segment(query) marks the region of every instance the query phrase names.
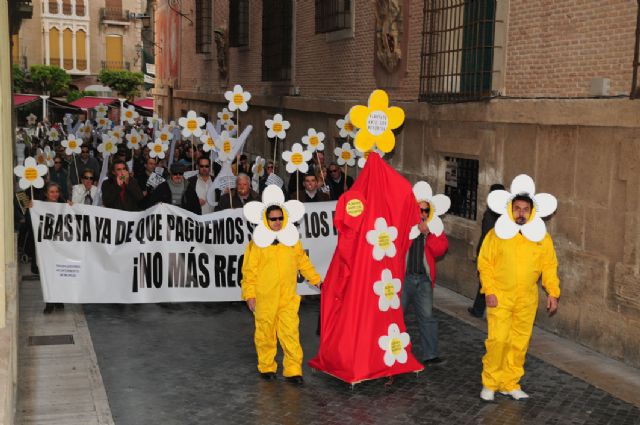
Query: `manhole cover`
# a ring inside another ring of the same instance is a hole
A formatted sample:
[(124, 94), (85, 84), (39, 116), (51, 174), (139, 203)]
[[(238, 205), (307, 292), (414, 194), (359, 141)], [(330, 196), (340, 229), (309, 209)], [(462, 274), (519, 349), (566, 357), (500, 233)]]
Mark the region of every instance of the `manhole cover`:
[(74, 344), (74, 340), (72, 335), (49, 335), (45, 336), (30, 336), (28, 339), (28, 345), (31, 346), (56, 345), (63, 345)]

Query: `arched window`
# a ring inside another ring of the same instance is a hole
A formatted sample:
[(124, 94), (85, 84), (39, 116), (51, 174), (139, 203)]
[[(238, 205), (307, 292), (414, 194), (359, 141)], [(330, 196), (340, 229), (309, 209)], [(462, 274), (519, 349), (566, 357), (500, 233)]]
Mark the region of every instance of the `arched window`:
[(86, 45), (86, 34), (84, 30), (80, 30), (76, 32), (76, 68), (79, 70), (87, 70)]
[(76, 15), (79, 16), (85, 16), (86, 10), (84, 2), (84, 0), (76, 0)]
[(64, 69), (69, 70), (73, 69), (73, 33), (71, 29), (67, 28), (63, 32), (63, 65)]
[(51, 66), (60, 66), (60, 49), (59, 30), (54, 27), (49, 30), (49, 54), (50, 62), (49, 62)]
[(64, 15), (71, 15), (72, 13), (71, 0), (63, 0), (62, 9)]

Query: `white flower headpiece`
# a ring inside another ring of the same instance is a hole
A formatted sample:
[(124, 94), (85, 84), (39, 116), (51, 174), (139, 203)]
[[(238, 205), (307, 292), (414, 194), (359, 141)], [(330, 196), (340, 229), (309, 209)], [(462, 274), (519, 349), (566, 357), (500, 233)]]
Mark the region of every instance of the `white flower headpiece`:
[[(430, 207), (429, 217), (427, 219), (428, 230), (436, 236), (440, 236), (444, 229), (443, 222), (439, 216), (442, 215), (448, 211), (451, 205), (451, 201), (446, 195), (442, 194), (433, 195), (432, 189), (428, 183), (424, 181), (418, 181), (413, 187), (413, 192), (415, 197), (418, 202), (427, 202)], [(416, 225), (411, 228), (409, 239), (415, 239), (419, 234), (418, 225)]]

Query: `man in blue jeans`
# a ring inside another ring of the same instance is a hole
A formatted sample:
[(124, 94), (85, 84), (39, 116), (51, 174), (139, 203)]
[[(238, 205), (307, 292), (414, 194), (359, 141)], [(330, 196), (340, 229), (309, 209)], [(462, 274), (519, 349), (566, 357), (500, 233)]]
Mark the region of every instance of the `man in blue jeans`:
[(401, 304), (406, 317), (409, 306), (413, 305), (417, 317), (420, 334), (420, 339), (422, 350), (422, 362), (426, 365), (436, 365), (445, 363), (443, 358), (439, 357), (438, 344), (438, 326), (437, 321), (433, 316), (433, 290), (436, 278), (436, 258), (444, 255), (448, 247), (448, 241), (444, 231), (438, 236), (430, 232), (427, 223), (431, 215), (431, 205), (425, 201), (419, 201), (422, 222), (417, 226), (420, 233), (418, 237), (414, 239), (408, 253), (407, 261), (406, 274), (401, 296)]

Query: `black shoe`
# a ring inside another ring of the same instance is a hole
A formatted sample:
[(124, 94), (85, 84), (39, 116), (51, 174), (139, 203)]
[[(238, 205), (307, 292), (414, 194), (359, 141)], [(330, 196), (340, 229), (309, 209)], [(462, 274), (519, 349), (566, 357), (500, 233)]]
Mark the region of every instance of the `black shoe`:
[(51, 314), (54, 310), (55, 303), (46, 303), (43, 312), (45, 314)]
[(287, 382), (297, 385), (303, 385), (304, 383), (303, 377), (299, 375), (295, 376), (287, 377), (285, 378)]
[(435, 357), (435, 358), (423, 360), (422, 363), (426, 366), (437, 366), (442, 365), (446, 363), (446, 360), (439, 357)]
[(482, 318), (483, 316), (481, 313), (480, 315), (472, 308), (474, 307), (469, 307), (467, 310), (472, 316), (478, 318)]
[(260, 375), (263, 379), (268, 381), (273, 380), (274, 380), (277, 378), (275, 373), (271, 372), (266, 372), (268, 373), (260, 373)]

